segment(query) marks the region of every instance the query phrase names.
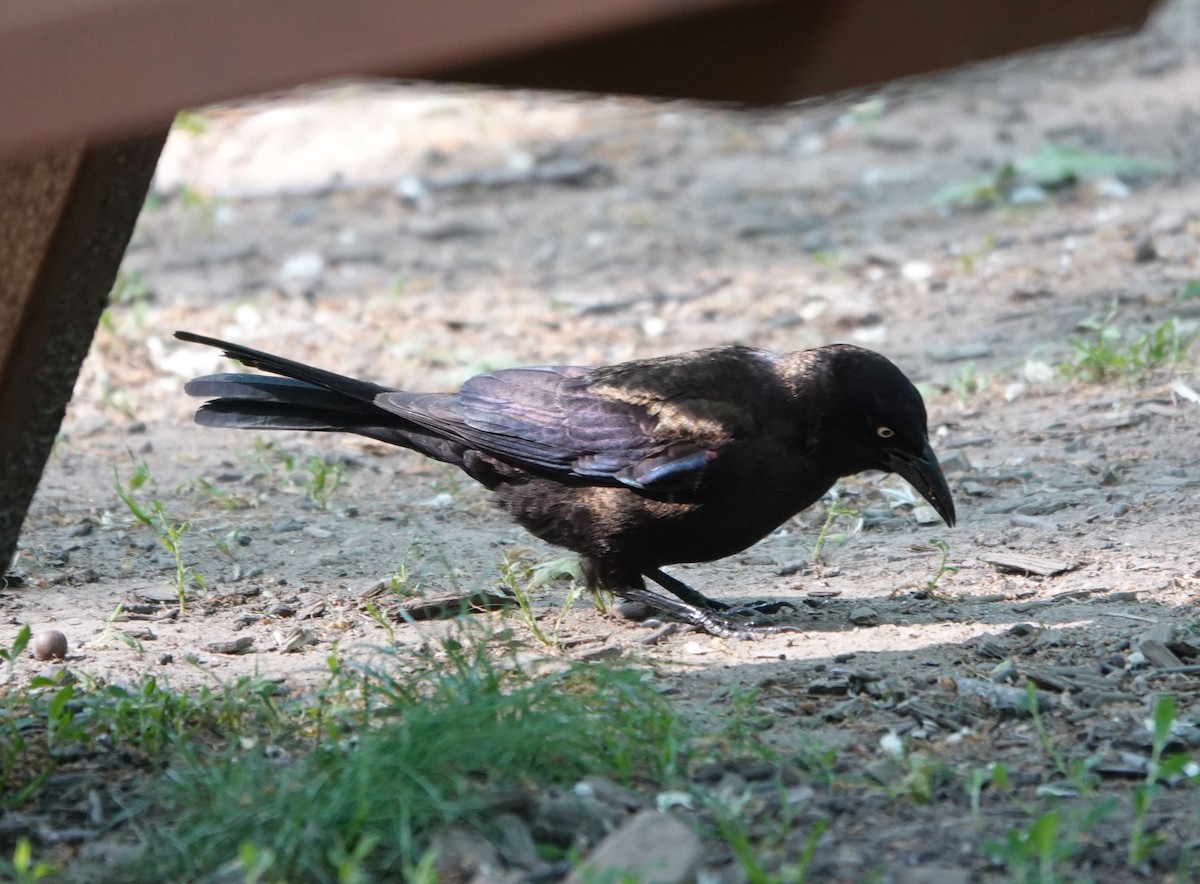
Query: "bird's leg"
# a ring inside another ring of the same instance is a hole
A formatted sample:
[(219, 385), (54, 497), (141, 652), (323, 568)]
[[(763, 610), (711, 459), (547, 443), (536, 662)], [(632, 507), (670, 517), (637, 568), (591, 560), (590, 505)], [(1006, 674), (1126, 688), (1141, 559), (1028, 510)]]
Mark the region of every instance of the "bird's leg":
[(695, 607), (711, 611), (719, 611), (734, 615), (741, 614), (751, 615), (762, 614), (768, 615), (777, 613), (782, 610), (794, 610), (796, 606), (784, 601), (777, 602), (757, 601), (737, 606), (709, 598), (676, 578), (667, 574), (660, 569), (653, 569), (645, 572), (645, 576), (678, 597), (686, 603)]
[(688, 604), (697, 608), (713, 611), (724, 611), (730, 608), (729, 604), (708, 597), (660, 569), (644, 571), (644, 575)]
[(639, 602), (655, 609), (668, 613), (708, 634), (723, 638), (754, 639), (799, 630), (790, 626), (767, 626), (744, 623), (720, 611), (708, 610), (648, 589), (643, 584), (638, 587), (624, 587), (612, 590), (615, 594), (628, 601)]

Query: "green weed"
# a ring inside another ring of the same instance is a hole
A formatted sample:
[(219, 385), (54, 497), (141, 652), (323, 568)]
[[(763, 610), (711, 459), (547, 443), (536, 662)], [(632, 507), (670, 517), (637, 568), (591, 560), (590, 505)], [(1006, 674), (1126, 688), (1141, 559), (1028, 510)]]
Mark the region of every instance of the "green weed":
[(407, 547), (402, 557), (399, 567), (389, 578), (390, 589), (397, 595), (406, 598), (419, 597), (422, 593), (422, 584), (419, 570), (419, 566), (424, 554), (419, 542), (413, 541)]
[(1104, 177), (1145, 178), (1168, 174), (1173, 166), (1166, 162), (1116, 154), (1099, 153), (1063, 144), (1046, 144), (1035, 154), (1014, 159), (1001, 165), (995, 173), (971, 181), (956, 183), (943, 188), (933, 198), (934, 205), (945, 208), (966, 208), (991, 206), (1004, 202), (1017, 187), (1024, 185), (1036, 185), (1050, 190)]
[[(839, 490), (835, 487), (828, 492), (829, 501), (826, 512), (826, 516), (813, 547), (810, 560), (815, 564), (820, 562), (822, 554), (827, 543), (843, 543), (861, 530), (863, 523), (862, 515), (854, 508), (841, 503)], [(834, 533), (832, 529), (836, 520), (843, 517), (852, 520), (850, 528), (846, 532)]]
[(938, 538), (930, 538), (929, 543), (939, 551), (940, 556), (937, 568), (933, 575), (927, 580), (921, 593), (922, 597), (934, 598), (938, 597), (938, 586), (942, 579), (948, 575), (952, 575), (958, 572), (958, 567), (949, 565), (949, 546), (947, 542)]
[(334, 493), (341, 484), (343, 479), (344, 465), (340, 462), (334, 463), (319, 455), (314, 455), (305, 460), (302, 487), (307, 496), (322, 511), (326, 510)]
[(1015, 826), (1010, 829), (1003, 840), (987, 839), (983, 844), (984, 851), (1007, 869), (1011, 881), (1021, 884), (1032, 882), (1039, 884), (1051, 884), (1074, 879), (1063, 874), (1063, 866), (1077, 853), (1083, 837), (1115, 809), (1116, 799), (1111, 799), (1095, 806), (1080, 817), (1065, 817), (1063, 811), (1057, 808), (1040, 815), (1027, 827)]
[(1050, 736), (1041, 715), (1037, 686), (1032, 683), (1027, 685), (1021, 708), (1030, 715), (1042, 746), (1052, 761), (1058, 773), (1078, 792), (1083, 795), (1092, 795), (1096, 788), (1096, 779), (1090, 770), (1096, 764), (1094, 759), (1078, 759), (1069, 764), (1058, 750)]
[(54, 866), (48, 863), (34, 860), (32, 847), (28, 838), (22, 837), (17, 841), (11, 863), (7, 863), (0, 858), (0, 873), (16, 884), (29, 884), (54, 875), (57, 871)]
[(1079, 323), (1079, 328), (1091, 334), (1068, 340), (1075, 352), (1072, 360), (1059, 366), (1060, 372), (1068, 377), (1096, 383), (1117, 379), (1135, 379), (1159, 369), (1171, 369), (1188, 359), (1190, 349), (1200, 337), (1200, 328), (1184, 331), (1176, 317), (1171, 317), (1148, 331), (1135, 335), (1126, 332), (1117, 324), (1120, 308), (1115, 301), (1105, 314), (1088, 318)]
[(962, 406), (966, 407), (970, 400), (986, 388), (988, 378), (986, 374), (978, 373), (975, 361), (969, 361), (963, 366), (955, 377), (949, 382), (949, 387), (958, 397)]
[(547, 646), (552, 646), (556, 643), (550, 639), (543, 630), (537, 616), (533, 610), (530, 590), (532, 583), (532, 566), (525, 556), (531, 551), (527, 548), (511, 549), (502, 549), (502, 558), (498, 568), (500, 585), (515, 599), (522, 620), (539, 642)]
[(1163, 753), (1170, 739), (1176, 715), (1176, 702), (1173, 696), (1168, 695), (1159, 698), (1155, 705), (1150, 723), (1152, 747), (1145, 781), (1133, 790), (1133, 824), (1128, 847), (1128, 862), (1131, 868), (1135, 868), (1147, 858), (1151, 850), (1163, 840), (1156, 836), (1146, 836), (1146, 822), (1151, 802), (1160, 781), (1181, 775), (1191, 760), (1186, 754), (1179, 753), (1164, 759)]
[(173, 582), (177, 595), (180, 612), (185, 612), (187, 594), (194, 590), (202, 590), (207, 586), (203, 575), (184, 562), (181, 540), (191, 524), (187, 521), (175, 522), (167, 517), (161, 501), (153, 499), (150, 513), (134, 499), (133, 494), (150, 480), (149, 469), (145, 461), (139, 461), (136, 466), (127, 486), (122, 483), (117, 468), (113, 468), (115, 489), (118, 496), (136, 520), (151, 529), (159, 542), (173, 557), (175, 568)]

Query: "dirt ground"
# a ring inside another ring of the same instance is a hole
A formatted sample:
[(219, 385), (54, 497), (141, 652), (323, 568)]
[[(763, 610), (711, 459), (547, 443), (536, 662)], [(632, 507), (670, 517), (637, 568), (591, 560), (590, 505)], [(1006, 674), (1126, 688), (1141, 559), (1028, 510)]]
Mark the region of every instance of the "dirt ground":
[[(1158, 695), (1178, 697), (1177, 747), (1197, 746), (1200, 484), (1200, 347), (1178, 368), (1093, 383), (1058, 374), (1080, 322), (1111, 310), (1129, 338), (1175, 317), (1184, 332), (1200, 322), (1200, 171), (1200, 3), (1168, 3), (1145, 32), (1127, 39), (1069, 47), (798, 109), (747, 113), (676, 103), (358, 85), (200, 113), (172, 135), (106, 323), (98, 334), (23, 533), (16, 585), (0, 591), (0, 646), (8, 647), (21, 624), (62, 629), (72, 645), (66, 667), (116, 681), (156, 672), (176, 686), (259, 671), (297, 685), (321, 676), (330, 647), (367, 655), (389, 639), (361, 598), (373, 588), (381, 611), (395, 605), (389, 582), (433, 595), (491, 589), (506, 557), (530, 563), (559, 557), (495, 512), (481, 489), (414, 455), (353, 439), (279, 433), (258, 446), (252, 434), (194, 428), (183, 380), (230, 364), (169, 337), (178, 328), (231, 339), (343, 372), (411, 389), (451, 389), (477, 371), (522, 364), (596, 364), (734, 342), (784, 351), (848, 340), (886, 353), (922, 388), (961, 520), (951, 531), (907, 504), (899, 479), (868, 475), (843, 482), (838, 503), (859, 514), (836, 517), (819, 563), (812, 552), (828, 509), (820, 504), (742, 555), (673, 572), (717, 598), (786, 600), (797, 607), (777, 618), (801, 630), (756, 642), (727, 641), (605, 614), (584, 596), (562, 614), (567, 582), (548, 580), (533, 596), (557, 647), (544, 647), (513, 613), (492, 613), (536, 656), (619, 657), (654, 670), (684, 704), (713, 710), (750, 690), (766, 722), (763, 738), (791, 752), (816, 744), (838, 747), (838, 770), (863, 770), (876, 787), (811, 798), (796, 825), (829, 820), (810, 871), (814, 880), (963, 881), (1012, 874), (979, 847), (1015, 825), (1010, 796), (984, 793), (982, 835), (963, 787), (931, 785), (927, 803), (915, 799), (909, 766), (888, 754), (889, 736), (961, 773), (1001, 760), (1030, 800), (1084, 806), (1004, 687), (1034, 682), (1053, 703), (1042, 721), (1065, 760), (1092, 759), (1105, 792), (1124, 795), (1145, 771), (1150, 742), (1144, 722)], [(1062, 186), (1010, 188), (995, 205), (957, 209), (935, 199), (946, 187), (987, 177), (1051, 144), (1171, 165), (1167, 174), (1108, 174)], [(1165, 839), (1138, 873), (1187, 879), (1197, 829), (1190, 790), (1168, 789), (1155, 799), (1148, 825)], [(133, 496), (190, 525), (180, 541), (185, 563), (207, 582), (177, 613), (174, 559), (116, 496), (113, 469), (126, 485), (142, 460), (151, 478)], [(1126, 880), (1120, 812), (1082, 834), (1070, 867), (1075, 878)], [(322, 507), (313, 453), (343, 465), (341, 482)], [(395, 624), (396, 644), (419, 645), (443, 624)], [(740, 880), (728, 857), (712, 856), (711, 880)], [(250, 638), (242, 654), (220, 653), (221, 643)], [(23, 680), (46, 665), (27, 661), (16, 669)]]

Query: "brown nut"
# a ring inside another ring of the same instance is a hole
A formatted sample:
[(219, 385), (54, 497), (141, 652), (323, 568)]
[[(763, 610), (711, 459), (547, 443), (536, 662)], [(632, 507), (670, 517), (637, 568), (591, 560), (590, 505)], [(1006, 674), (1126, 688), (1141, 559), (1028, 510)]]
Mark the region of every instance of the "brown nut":
[(34, 655), (37, 660), (42, 661), (65, 658), (68, 648), (68, 641), (64, 633), (58, 630), (48, 629), (40, 632), (34, 637), (32, 645)]

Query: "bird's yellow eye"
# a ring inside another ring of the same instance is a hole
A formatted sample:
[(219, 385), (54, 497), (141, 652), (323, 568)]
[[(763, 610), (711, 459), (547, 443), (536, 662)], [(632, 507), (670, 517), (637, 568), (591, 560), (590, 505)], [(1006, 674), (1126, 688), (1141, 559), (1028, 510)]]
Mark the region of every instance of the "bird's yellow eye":
[(881, 426), (877, 428), (876, 432), (879, 437), (885, 439), (891, 438), (895, 435), (894, 430), (886, 426)]

